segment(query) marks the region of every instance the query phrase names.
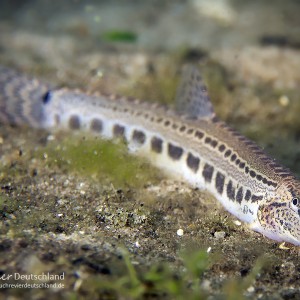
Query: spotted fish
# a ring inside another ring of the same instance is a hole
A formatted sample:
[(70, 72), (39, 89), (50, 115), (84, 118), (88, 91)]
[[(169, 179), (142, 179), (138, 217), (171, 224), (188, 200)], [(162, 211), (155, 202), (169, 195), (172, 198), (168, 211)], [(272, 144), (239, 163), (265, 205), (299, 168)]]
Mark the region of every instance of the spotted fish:
[(226, 125), (216, 117), (206, 89), (199, 72), (195, 67), (187, 66), (184, 71), (183, 78), (177, 93), (175, 110), (168, 109), (156, 104), (152, 104), (113, 95), (89, 94), (80, 91), (54, 87), (6, 68), (0, 66), (0, 122), (4, 124), (23, 125), (50, 130), (60, 129), (89, 131), (104, 138), (122, 137), (127, 143), (130, 151), (146, 157), (155, 165), (199, 188), (208, 190), (220, 201), (227, 210), (241, 220), (249, 224), (250, 228), (274, 240), (300, 245), (300, 183), (289, 171), (267, 156), (257, 145)]

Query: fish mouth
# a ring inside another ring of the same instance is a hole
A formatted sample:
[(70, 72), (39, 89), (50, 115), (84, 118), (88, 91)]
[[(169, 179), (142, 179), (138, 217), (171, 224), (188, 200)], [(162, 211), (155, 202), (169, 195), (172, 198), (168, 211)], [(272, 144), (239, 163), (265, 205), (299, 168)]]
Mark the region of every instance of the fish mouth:
[(289, 231), (282, 231), (282, 228), (277, 228), (280, 230), (274, 230), (273, 226), (271, 229), (265, 226), (262, 226), (259, 222), (255, 222), (251, 224), (250, 223), (250, 228), (255, 231), (262, 234), (268, 238), (278, 242), (286, 242), (292, 244), (296, 246), (300, 246), (300, 236), (296, 236), (292, 235)]

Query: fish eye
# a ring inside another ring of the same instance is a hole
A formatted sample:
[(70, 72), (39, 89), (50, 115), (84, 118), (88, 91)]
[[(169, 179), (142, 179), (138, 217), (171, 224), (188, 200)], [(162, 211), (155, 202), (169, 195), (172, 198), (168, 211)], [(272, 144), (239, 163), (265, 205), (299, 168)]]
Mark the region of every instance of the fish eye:
[(294, 197), (292, 200), (293, 205), (297, 206), (299, 201), (298, 198)]

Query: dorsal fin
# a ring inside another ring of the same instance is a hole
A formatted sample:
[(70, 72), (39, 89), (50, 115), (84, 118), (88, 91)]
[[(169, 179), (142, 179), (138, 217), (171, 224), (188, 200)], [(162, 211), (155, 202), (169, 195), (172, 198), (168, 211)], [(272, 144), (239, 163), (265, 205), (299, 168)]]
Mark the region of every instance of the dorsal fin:
[(190, 119), (209, 118), (214, 117), (214, 111), (208, 95), (206, 87), (203, 81), (199, 71), (197, 68), (191, 65), (186, 65), (183, 69), (181, 82), (177, 91), (176, 100), (176, 110), (180, 115), (184, 115)]

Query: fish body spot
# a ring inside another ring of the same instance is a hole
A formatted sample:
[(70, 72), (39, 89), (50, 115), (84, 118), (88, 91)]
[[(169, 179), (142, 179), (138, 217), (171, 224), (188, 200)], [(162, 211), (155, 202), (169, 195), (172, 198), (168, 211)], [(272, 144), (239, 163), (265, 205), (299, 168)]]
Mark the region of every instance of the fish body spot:
[(69, 128), (73, 130), (79, 130), (81, 125), (80, 123), (80, 119), (78, 115), (72, 115), (69, 120), (68, 125), (69, 123)]

